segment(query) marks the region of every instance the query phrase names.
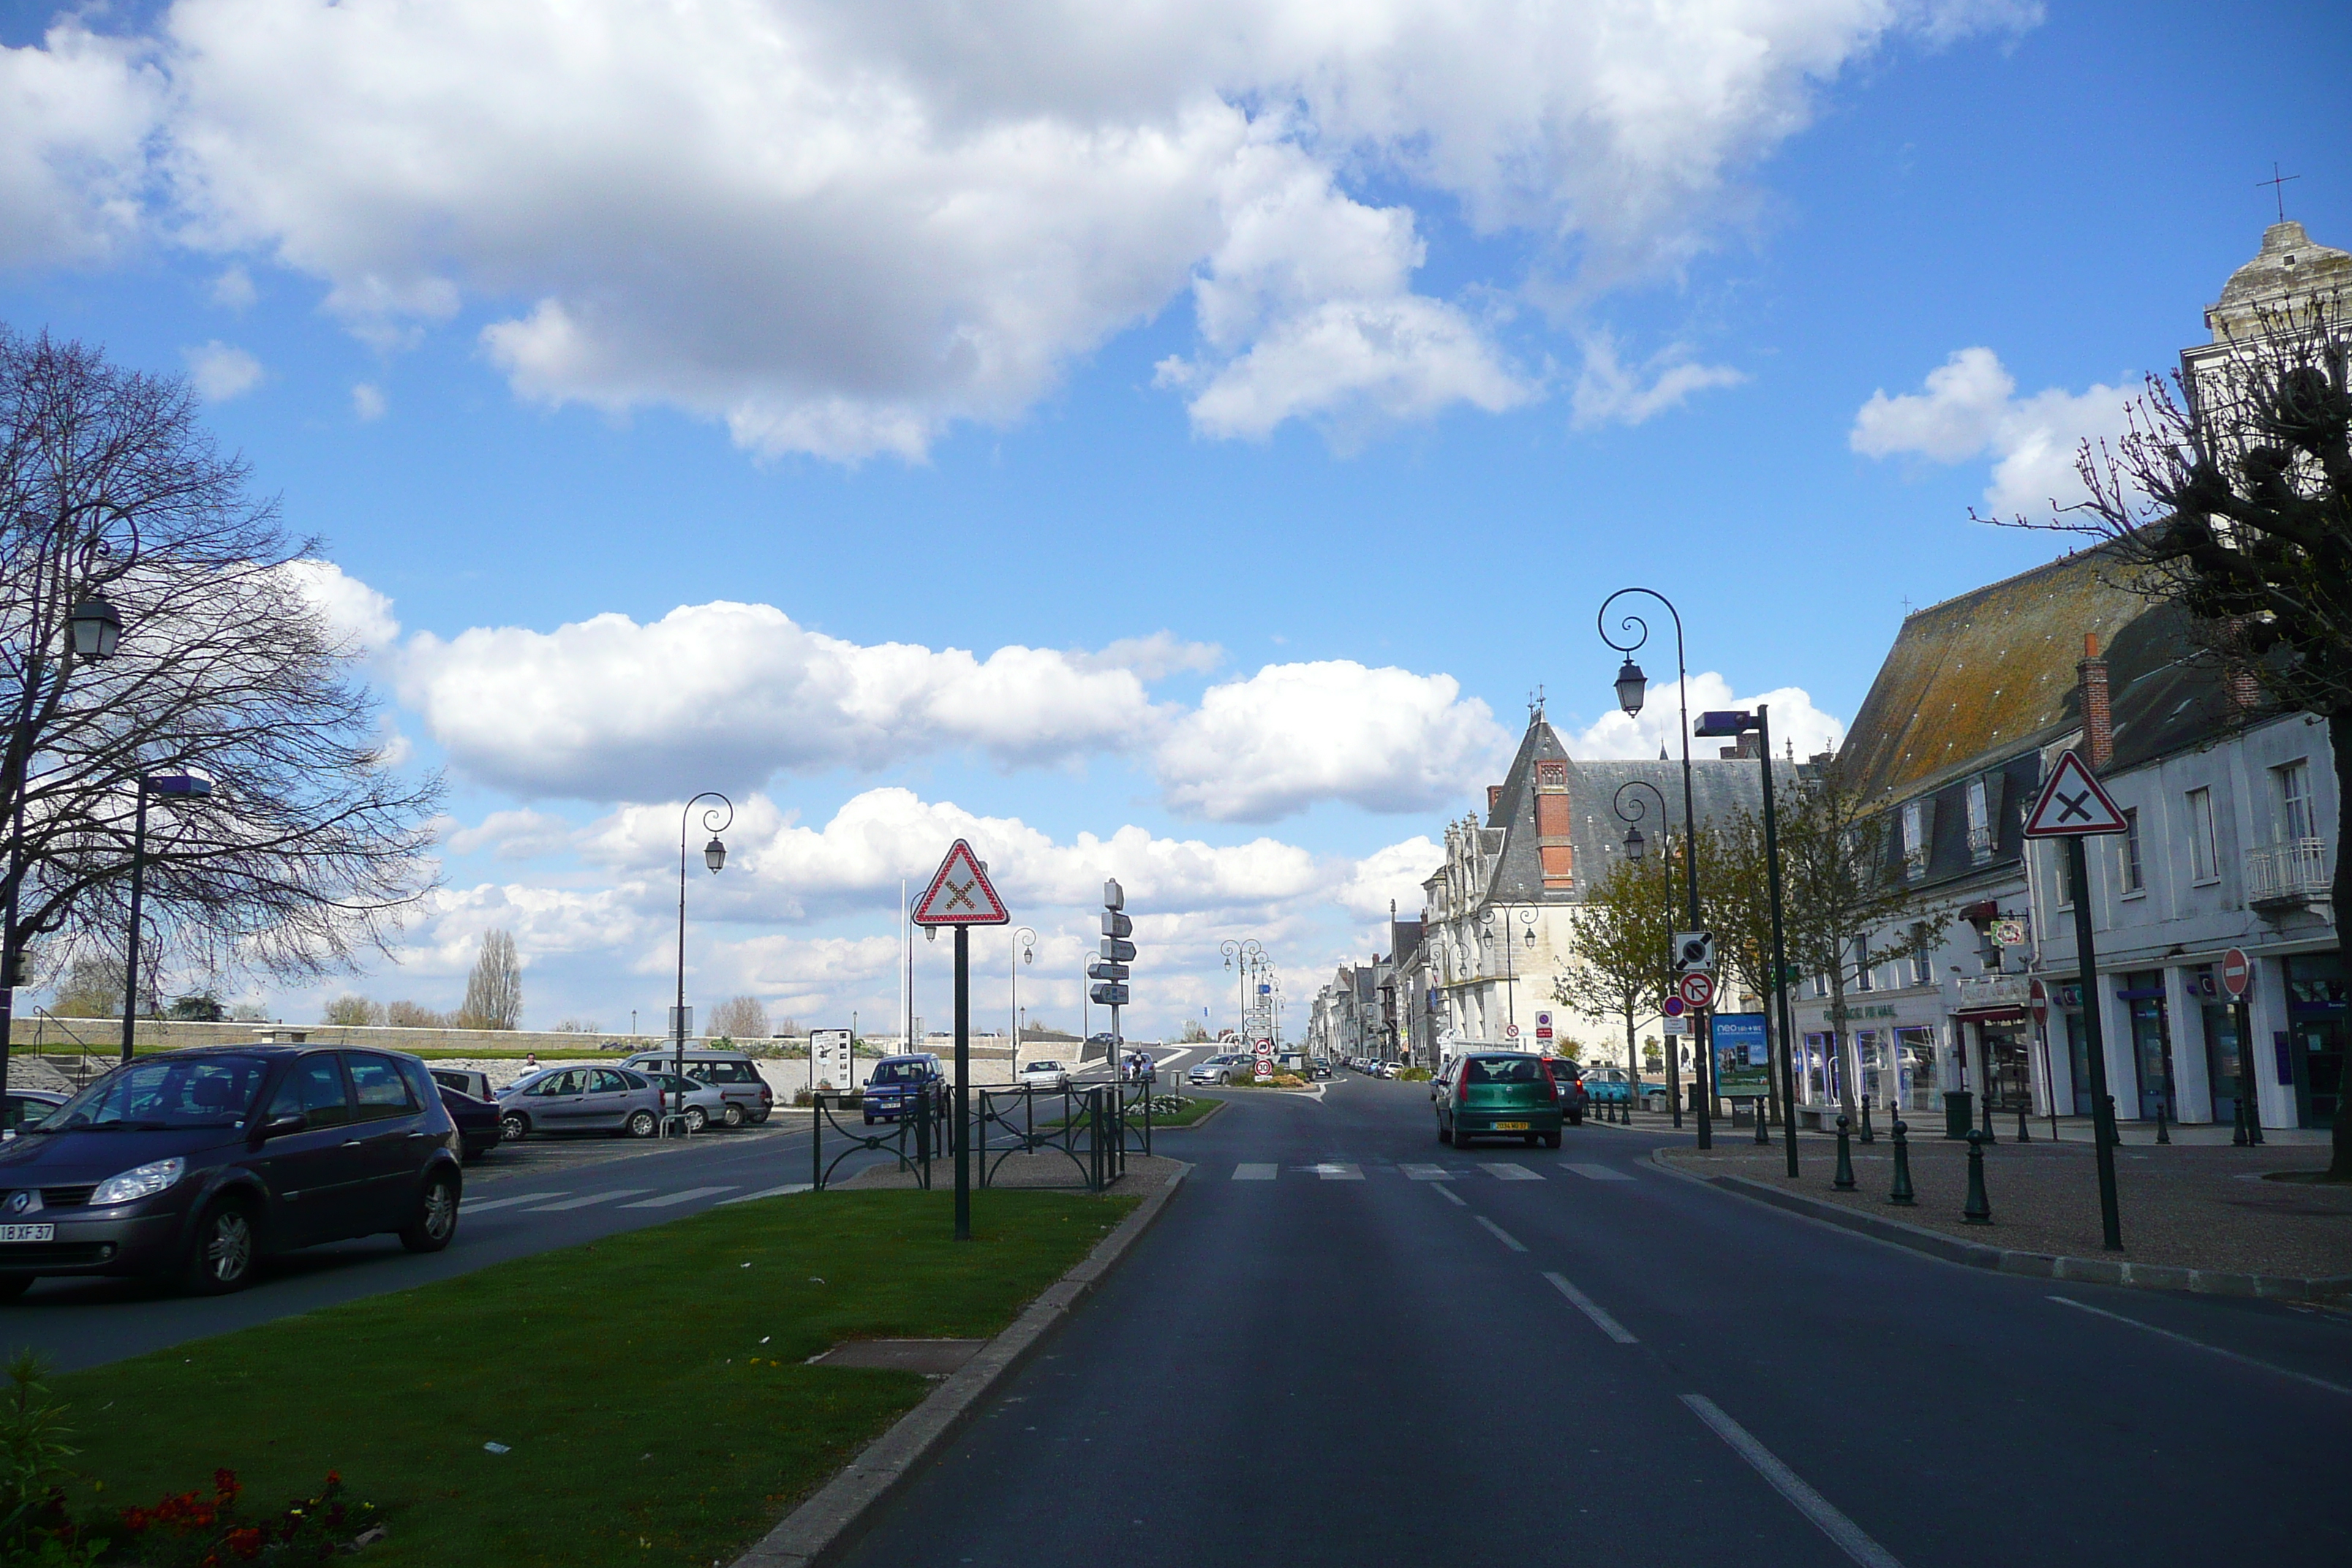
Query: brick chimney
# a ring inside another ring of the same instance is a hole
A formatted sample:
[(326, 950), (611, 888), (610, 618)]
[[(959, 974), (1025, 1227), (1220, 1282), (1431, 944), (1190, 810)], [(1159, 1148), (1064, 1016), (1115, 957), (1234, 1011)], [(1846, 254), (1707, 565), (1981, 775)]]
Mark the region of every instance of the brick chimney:
[(2084, 635), (2084, 657), (2078, 664), (2085, 760), (2095, 773), (2105, 773), (2113, 759), (2113, 735), (2108, 665), (2099, 655), (2096, 634)]
[(1489, 815), (1493, 813), (1496, 807), (1503, 794), (1505, 785), (1500, 784), (1490, 784), (1487, 788), (1487, 797)]

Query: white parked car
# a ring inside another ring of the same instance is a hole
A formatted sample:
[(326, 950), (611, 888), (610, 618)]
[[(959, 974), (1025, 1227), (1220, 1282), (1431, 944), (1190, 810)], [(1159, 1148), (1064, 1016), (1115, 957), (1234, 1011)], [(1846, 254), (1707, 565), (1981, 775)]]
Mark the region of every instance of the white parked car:
[(1051, 1060), (1036, 1060), (1024, 1065), (1016, 1074), (1016, 1085), (1051, 1091), (1066, 1090), (1070, 1085), (1070, 1074), (1061, 1062)]

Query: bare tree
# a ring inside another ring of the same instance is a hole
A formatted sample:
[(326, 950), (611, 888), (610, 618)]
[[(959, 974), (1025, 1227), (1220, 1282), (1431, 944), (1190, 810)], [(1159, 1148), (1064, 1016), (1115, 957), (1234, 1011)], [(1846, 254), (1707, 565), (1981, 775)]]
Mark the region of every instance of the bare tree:
[(457, 1026), (450, 1016), (412, 1001), (395, 1000), (386, 1005), (384, 1022), (393, 1026), (417, 1028), (446, 1028)]
[(724, 1001), (712, 1013), (709, 1026), (714, 1036), (730, 1038), (765, 1038), (770, 1033), (769, 1017), (764, 1005), (756, 997), (740, 994)]
[(95, 1017), (120, 1016), (127, 984), (122, 962), (100, 952), (78, 954), (56, 982), (49, 1010), (59, 1017)]
[[(2281, 710), (2308, 712), (2326, 720), (2338, 789), (2352, 779), (2352, 297), (2338, 287), (2217, 312), (2215, 348), (2193, 353), (2169, 382), (2152, 375), (2120, 442), (2081, 447), (2076, 466), (2090, 497), (2043, 524), (2013, 518), (2011, 524), (2087, 533), (2112, 543), (2140, 593), (2183, 606), (2205, 647), (2232, 674), (2250, 678)], [(2352, 1182), (2352, 1114), (2339, 1085), (2329, 1177)], [(2333, 876), (2333, 905), (2339, 920), (2352, 901), (2352, 858), (2337, 853)]]
[(380, 1025), (384, 1022), (383, 1009), (370, 999), (354, 994), (348, 994), (333, 999), (327, 1004), (322, 1016), (322, 1022), (327, 1025), (340, 1026), (364, 1026)]
[[(1787, 950), (1799, 973), (1823, 976), (1829, 984), (1833, 1048), (1840, 1063), (1844, 1063), (1849, 1013), (1844, 1000), (1864, 970), (1933, 950), (1951, 921), (1950, 913), (1922, 913), (1895, 854), (1885, 812), (1873, 809), (1849, 785), (1833, 762), (1815, 771), (1790, 794), (1780, 824), (1784, 897), (1784, 930)], [(1840, 1072), (1840, 1106), (1849, 1115), (1856, 1109), (1852, 1073)]]
[(519, 1027), (522, 1010), (520, 966), (511, 932), (495, 927), (484, 933), (477, 961), (468, 977), (465, 995), (454, 1020), (455, 1026), (474, 1029), (512, 1030)]
[[(270, 502), (249, 496), (245, 465), (216, 453), (184, 380), (122, 371), (90, 347), (0, 331), (0, 807), (13, 851), (0, 869), (0, 949), (12, 957), (36, 934), (58, 956), (120, 953), (125, 933), (134, 809), (143, 776), (192, 773), (211, 782), (209, 801), (180, 807), (152, 800), (144, 875), (145, 955), (208, 974), (243, 969), (304, 977), (349, 966), (355, 950), (385, 947), (403, 911), (432, 884), (429, 824), (441, 790), (436, 779), (405, 782), (387, 768), (374, 701), (352, 674), (352, 657), (301, 589), (318, 542), (287, 537)], [(121, 623), (120, 647), (101, 660), (78, 654), (68, 625), (77, 610), (104, 605)]]

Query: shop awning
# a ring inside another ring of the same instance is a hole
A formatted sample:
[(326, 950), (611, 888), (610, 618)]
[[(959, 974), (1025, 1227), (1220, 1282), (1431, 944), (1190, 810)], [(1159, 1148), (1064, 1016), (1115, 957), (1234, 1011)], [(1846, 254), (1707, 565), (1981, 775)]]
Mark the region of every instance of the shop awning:
[(2023, 1023), (2031, 1017), (2028, 1009), (2014, 1007), (1994, 1008), (1965, 1009), (1956, 1010), (1953, 1016), (1962, 1021), (1983, 1024)]

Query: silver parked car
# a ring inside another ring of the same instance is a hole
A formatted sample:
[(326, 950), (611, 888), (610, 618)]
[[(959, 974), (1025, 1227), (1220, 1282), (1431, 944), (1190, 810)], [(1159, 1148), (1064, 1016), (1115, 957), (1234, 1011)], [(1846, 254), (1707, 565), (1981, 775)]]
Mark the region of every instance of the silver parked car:
[(666, 1115), (677, 1112), (683, 1092), (683, 1113), (688, 1132), (699, 1135), (714, 1121), (733, 1125), (725, 1119), (729, 1104), (723, 1087), (670, 1072), (644, 1074), (662, 1091)]
[[(682, 1053), (684, 1075), (719, 1088), (725, 1103), (714, 1115), (729, 1128), (766, 1122), (772, 1112), (774, 1097), (752, 1058), (743, 1052), (689, 1047)], [(639, 1051), (623, 1062), (624, 1068), (648, 1074), (677, 1071), (678, 1055), (674, 1049)]]
[(531, 1134), (601, 1131), (649, 1139), (658, 1131), (663, 1095), (651, 1079), (638, 1073), (602, 1065), (553, 1068), (524, 1079), (502, 1092), (498, 1101), (504, 1139), (516, 1142)]
[(1033, 1061), (1023, 1066), (1016, 1074), (1015, 1082), (1018, 1087), (1034, 1088), (1050, 1091), (1067, 1090), (1071, 1081), (1069, 1072), (1060, 1061), (1048, 1059)]

